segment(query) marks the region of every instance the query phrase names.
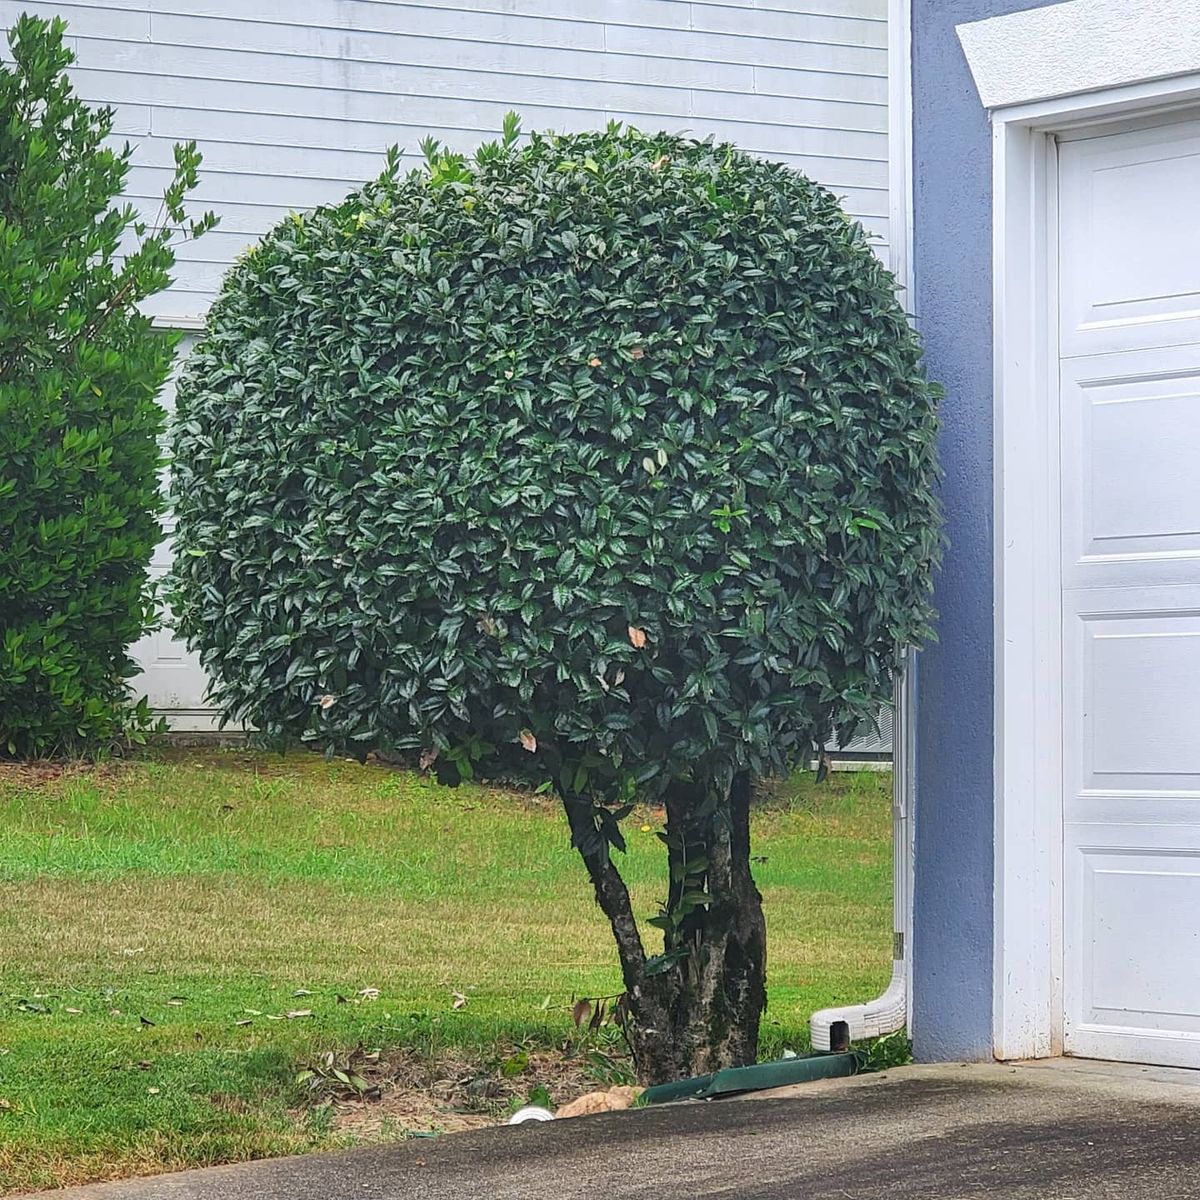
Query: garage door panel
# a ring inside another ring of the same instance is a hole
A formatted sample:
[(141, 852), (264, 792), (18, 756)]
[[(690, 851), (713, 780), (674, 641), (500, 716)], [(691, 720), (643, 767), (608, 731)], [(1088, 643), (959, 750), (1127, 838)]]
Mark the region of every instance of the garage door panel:
[[(1200, 827), (1139, 829), (1134, 840), (1127, 826), (1069, 826), (1066, 848), (1069, 880), (1068, 893), (1075, 901), (1067, 915), (1069, 944), (1075, 956), (1066, 973), (1068, 991), (1065, 1036), (1072, 1051), (1085, 1054), (1111, 1037), (1158, 1040), (1169, 1034), (1188, 1042), (1196, 1065), (1200, 1065), (1200, 1012), (1195, 1001), (1200, 993)], [(1180, 1061), (1178, 1045), (1171, 1061)]]
[(1117, 135), (1066, 141), (1060, 146), (1060, 207), (1070, 214), (1070, 223), (1062, 222), (1061, 253), (1073, 269), (1064, 274), (1060, 288), (1063, 355), (1102, 353), (1137, 346), (1175, 345), (1200, 339), (1200, 284), (1193, 266), (1200, 257), (1200, 225), (1179, 220), (1179, 197), (1200, 195), (1200, 129), (1193, 120)]
[[(1064, 688), (1068, 718), (1065, 741), (1074, 770), (1068, 778), (1068, 794), (1100, 791), (1112, 794), (1200, 793), (1200, 605), (1171, 609), (1164, 606), (1179, 599), (1179, 590), (1146, 589), (1132, 596), (1126, 590), (1108, 600), (1136, 606), (1119, 611), (1068, 612), (1066, 636), (1075, 646)], [(1086, 603), (1095, 604), (1096, 596), (1089, 596)]]
[[(1146, 1028), (1184, 1028), (1200, 1034), (1200, 1014), (1195, 1013), (1195, 1001), (1200, 989), (1200, 848), (1189, 854), (1175, 850), (1152, 853), (1143, 849), (1115, 851), (1080, 848), (1088, 924), (1084, 946), (1105, 948), (1106, 953), (1089, 953), (1083, 976), (1086, 990), (1082, 1009), (1085, 1021), (1107, 1023), (1122, 1017)], [(1144, 920), (1144, 912), (1175, 913), (1187, 926), (1182, 932), (1183, 947), (1192, 953), (1180, 954), (1181, 930), (1177, 922), (1165, 924)]]
[(1200, 473), (1196, 459), (1200, 440), (1200, 346), (1161, 351), (1142, 351), (1064, 363), (1062, 378), (1063, 543), (1064, 581), (1068, 586), (1104, 585), (1106, 570), (1123, 565), (1122, 582), (1163, 583), (1194, 580), (1200, 559)]

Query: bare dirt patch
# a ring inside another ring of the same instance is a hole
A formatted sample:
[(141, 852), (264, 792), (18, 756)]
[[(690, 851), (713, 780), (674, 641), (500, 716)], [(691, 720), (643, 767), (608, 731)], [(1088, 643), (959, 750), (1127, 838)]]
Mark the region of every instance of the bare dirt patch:
[(99, 765), (70, 760), (30, 760), (26, 761), (0, 761), (0, 790), (16, 792), (33, 790), (51, 785), (66, 777), (86, 777), (90, 779), (100, 775), (107, 777), (116, 770), (115, 764), (107, 763)]
[(555, 1109), (605, 1085), (600, 1073), (626, 1074), (628, 1067), (624, 1059), (592, 1052), (514, 1048), (490, 1057), (445, 1050), (432, 1058), (409, 1049), (385, 1053), (360, 1048), (348, 1054), (325, 1055), (308, 1067), (315, 1109), (328, 1108), (332, 1131), (354, 1141), (458, 1132), (502, 1123), (516, 1109), (532, 1101)]

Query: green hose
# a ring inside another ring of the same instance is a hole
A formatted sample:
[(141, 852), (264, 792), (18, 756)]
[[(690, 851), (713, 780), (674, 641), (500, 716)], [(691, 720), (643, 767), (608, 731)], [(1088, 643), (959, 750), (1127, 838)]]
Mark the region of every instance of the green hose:
[(701, 1099), (741, 1092), (762, 1090), (821, 1079), (850, 1076), (858, 1073), (862, 1067), (862, 1057), (854, 1052), (833, 1054), (819, 1054), (790, 1058), (738, 1068), (728, 1068), (709, 1074), (650, 1087), (641, 1096), (641, 1104), (656, 1104), (687, 1099)]

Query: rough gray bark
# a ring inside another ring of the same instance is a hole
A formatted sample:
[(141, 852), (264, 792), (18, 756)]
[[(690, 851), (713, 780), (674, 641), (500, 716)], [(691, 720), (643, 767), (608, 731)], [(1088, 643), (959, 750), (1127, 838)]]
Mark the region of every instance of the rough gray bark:
[[(606, 845), (583, 854), (599, 905), (609, 920), (617, 943), (627, 997), (628, 1033), (640, 1082), (659, 1083), (755, 1062), (761, 1016), (766, 1006), (765, 977), (766, 930), (760, 894), (753, 880), (750, 864), (749, 816), (752, 784), (749, 775), (739, 774), (723, 797), (708, 795), (693, 785), (674, 784), (666, 796), (669, 862), (674, 867), (666, 911), (678, 912), (688, 889), (703, 886), (712, 902), (692, 909), (665, 938), (665, 956), (647, 956), (626, 888)], [(581, 845), (592, 817), (586, 807), (564, 800), (576, 845)], [(702, 874), (686, 877), (680, 867), (706, 859)]]

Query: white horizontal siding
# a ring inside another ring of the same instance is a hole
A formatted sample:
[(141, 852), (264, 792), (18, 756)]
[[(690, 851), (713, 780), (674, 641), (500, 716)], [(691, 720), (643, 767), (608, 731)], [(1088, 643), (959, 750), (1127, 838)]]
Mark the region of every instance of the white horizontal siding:
[(136, 144), (129, 198), (153, 214), (170, 171), (172, 142), (196, 138), (205, 157), (195, 203), (219, 212), (220, 230), (181, 252), (174, 288), (153, 305), (160, 316), (187, 325), (199, 320), (232, 257), (291, 210), (333, 201), (378, 171), (385, 147), (397, 143), (413, 156), (426, 133), (464, 151), (495, 135), (507, 110), (519, 111), (527, 128), (587, 130), (611, 119), (732, 141), (748, 151), (793, 165), (833, 188), (887, 250), (886, 0), (554, 0), (71, 0), (0, 0), (0, 23), (7, 27), (20, 11), (65, 17), (78, 61), (75, 84), (87, 99), (117, 107), (117, 132)]

